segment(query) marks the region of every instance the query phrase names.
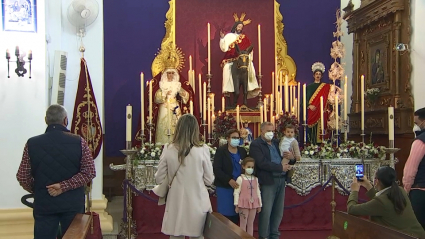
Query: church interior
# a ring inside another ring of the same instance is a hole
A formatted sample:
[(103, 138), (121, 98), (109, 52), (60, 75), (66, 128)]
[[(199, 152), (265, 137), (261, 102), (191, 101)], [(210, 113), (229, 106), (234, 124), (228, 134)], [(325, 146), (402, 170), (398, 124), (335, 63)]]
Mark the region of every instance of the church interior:
[[(425, 85), (421, 79), (425, 76), (425, 29), (421, 25), (425, 19), (425, 2), (420, 0), (233, 0), (224, 1), (204, 0), (154, 0), (134, 1), (70, 0), (2, 0), (0, 45), (7, 56), (0, 60), (0, 165), (0, 239), (34, 239), (33, 209), (21, 200), (27, 193), (15, 179), (28, 138), (45, 133), (46, 109), (53, 104), (59, 104), (66, 108), (68, 120), (67, 128), (87, 141), (94, 159), (96, 176), (86, 191), (86, 210), (97, 213), (88, 220), (98, 220), (104, 238), (135, 238), (164, 239), (169, 237), (160, 233), (165, 207), (158, 205), (159, 198), (152, 190), (157, 184), (155, 177), (163, 145), (172, 142), (179, 118), (189, 113), (197, 119), (201, 141), (208, 145), (212, 162), (219, 147), (228, 144), (227, 130), (236, 129), (240, 137), (239, 146), (249, 152), (251, 142), (263, 136), (263, 122), (272, 122), (276, 139), (286, 137), (287, 126), (292, 125), (301, 159), (293, 165), (294, 173), (285, 190), (283, 215), (279, 228), (281, 238), (418, 238), (370, 221), (368, 217), (357, 217), (347, 213), (347, 201), (351, 195), (352, 183), (361, 164), (361, 174), (373, 181), (376, 171), (385, 166), (395, 169), (397, 184), (403, 187), (405, 169), (415, 137), (416, 111), (425, 107)], [(208, 186), (213, 213), (209, 214), (204, 230), (204, 238), (258, 238), (258, 213), (254, 223), (254, 234), (250, 236), (218, 212), (216, 186)], [(90, 235), (90, 226), (80, 218), (72, 223), (87, 225), (74, 229), (78, 232), (67, 238), (98, 238)], [(367, 190), (360, 188), (358, 195), (360, 204), (368, 201)]]

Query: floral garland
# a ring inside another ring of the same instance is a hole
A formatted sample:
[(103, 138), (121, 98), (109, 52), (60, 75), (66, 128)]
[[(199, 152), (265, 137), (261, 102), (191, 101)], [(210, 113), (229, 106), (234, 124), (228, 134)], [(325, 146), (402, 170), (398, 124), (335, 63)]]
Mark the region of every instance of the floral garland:
[(338, 147), (329, 143), (323, 143), (319, 145), (309, 145), (302, 150), (302, 156), (307, 158), (318, 159), (328, 159), (345, 158), (349, 158), (382, 159), (385, 155), (385, 147), (381, 146), (371, 143), (367, 144), (363, 143), (356, 143), (353, 141), (348, 141), (343, 143)]
[[(133, 163), (134, 165), (138, 165), (140, 161), (153, 160), (159, 160), (163, 150), (164, 146), (164, 144), (160, 143), (152, 144), (154, 143), (144, 143), (142, 147), (137, 148), (137, 156), (134, 158)], [(214, 158), (216, 151), (217, 148), (212, 146), (211, 144), (207, 143), (208, 148), (209, 146), (210, 158)]]
[(228, 130), (237, 128), (236, 121), (236, 117), (235, 117), (231, 114), (227, 114), (227, 112), (225, 113), (223, 113), (217, 117), (213, 123), (214, 123), (213, 138), (217, 139), (226, 137), (226, 133)]
[(295, 134), (298, 135), (299, 131), (299, 123), (298, 118), (294, 115), (292, 113), (292, 116), (289, 112), (285, 112), (282, 116), (282, 113), (279, 118), (275, 122), (276, 127), (276, 131), (278, 138), (280, 138), (284, 136), (284, 131), (287, 125), (293, 125), (295, 128)]

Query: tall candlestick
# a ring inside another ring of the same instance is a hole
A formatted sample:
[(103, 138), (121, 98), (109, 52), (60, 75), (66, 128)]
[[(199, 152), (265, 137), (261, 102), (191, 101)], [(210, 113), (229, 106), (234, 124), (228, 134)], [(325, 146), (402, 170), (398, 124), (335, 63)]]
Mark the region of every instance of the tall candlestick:
[(145, 123), (144, 114), (145, 116), (144, 111), (144, 106), (145, 108), (144, 99), (144, 73), (142, 72), (140, 76), (141, 80), (140, 78), (141, 84), (141, 132), (143, 135), (144, 129), (144, 121)]
[(207, 112), (208, 116), (208, 134), (212, 133), (211, 132), (211, 107), (210, 109), (211, 105), (211, 100), (209, 97), (207, 100), (208, 114)]
[(208, 74), (212, 73), (211, 72), (211, 44), (210, 29), (210, 23), (207, 24), (208, 32), (208, 37), (207, 35), (208, 43)]
[(294, 106), (296, 108), (297, 107), (295, 102), (296, 94), (296, 86), (292, 86), (292, 91), (293, 89), (292, 95), (293, 99), (292, 97), (292, 106)]
[(288, 89), (289, 91), (288, 86), (288, 75), (285, 75), (285, 84), (284, 88), (285, 98), (285, 112), (289, 112), (289, 97), (288, 93), (289, 95)]
[(152, 86), (153, 80), (151, 80), (149, 84), (149, 123), (152, 124), (152, 120), (153, 120), (152, 116), (153, 100)]
[[(274, 114), (273, 111), (274, 107), (274, 103), (273, 100), (271, 100), (270, 105), (270, 113), (269, 111), (270, 115), (270, 120)], [(270, 97), (270, 99), (273, 99), (273, 94), (271, 94)]]
[(240, 116), (240, 110), (239, 105), (237, 105), (236, 110), (236, 117), (237, 129), (240, 130), (240, 119), (239, 114)]
[(294, 114), (298, 119), (299, 119), (298, 113), (299, 114), (297, 105), (298, 105), (297, 101), (298, 103), (298, 99), (296, 97), (295, 99), (295, 104), (294, 109), (295, 107)]
[(389, 140), (394, 140), (394, 107), (388, 107), (388, 119), (389, 135)]
[(215, 94), (212, 93), (210, 96), (211, 100), (211, 112), (214, 113), (215, 111), (215, 102), (214, 104), (215, 100)]
[(339, 103), (338, 105), (339, 101), (339, 98), (337, 94), (335, 94), (335, 119), (336, 127), (335, 125), (336, 134), (338, 134), (339, 126)]
[(293, 94), (292, 96), (293, 92), (292, 88), (294, 87), (290, 86), (289, 86), (289, 93), (290, 91), (289, 96), (289, 106), (291, 110), (293, 106)]
[(261, 74), (261, 27), (259, 23), (258, 26), (258, 52), (259, 62), (259, 66), (258, 70), (260, 76)]
[(200, 114), (204, 113), (203, 112), (203, 109), (202, 111), (203, 107), (202, 94), (202, 83), (201, 74), (199, 74), (198, 82), (199, 98)]
[(190, 66), (189, 71), (192, 71), (192, 57), (190, 54), (189, 59), (189, 68)]
[(263, 116), (263, 106), (260, 106), (260, 123), (261, 125), (264, 121)]
[(127, 105), (126, 108), (126, 141), (129, 142), (133, 140), (131, 140), (132, 130), (132, 107), (131, 105)]
[(7, 49), (6, 52), (6, 59), (9, 59), (10, 57), (9, 49)]
[(345, 76), (344, 87), (344, 123), (347, 119), (348, 115), (348, 100), (347, 96), (348, 98), (347, 86), (348, 82), (347, 84), (347, 76)]
[(299, 121), (300, 119), (300, 99), (301, 101), (300, 92), (301, 88), (300, 87), (300, 82), (298, 82), (297, 93), (297, 117)]
[(194, 114), (193, 109), (193, 102), (191, 99), (190, 104), (190, 114), (194, 115), (192, 114)]
[(221, 111), (224, 112), (225, 112), (225, 98), (223, 95), (222, 100), (222, 107)]
[(362, 75), (361, 78), (361, 95), (360, 93), (361, 101), (361, 129), (363, 132), (364, 128), (364, 75)]
[(267, 95), (265, 99), (264, 97), (264, 109), (263, 107), (264, 111), (264, 116), (263, 114), (264, 118), (264, 122), (267, 122), (267, 107), (268, 97)]
[(324, 107), (323, 96), (321, 96), (320, 99), (320, 111), (321, 119), (320, 117), (321, 127), (321, 133), (323, 136), (325, 131), (324, 128)]
[(278, 69), (278, 58), (276, 55), (275, 60), (275, 77), (278, 77), (279, 72)]
[[(278, 77), (277, 76), (276, 74), (275, 83), (275, 89), (273, 93), (272, 91), (271, 100), (271, 101), (275, 101), (276, 102), (276, 106), (278, 106), (277, 102), (279, 98), (279, 84), (280, 86), (279, 82), (280, 82)], [(278, 107), (277, 109), (276, 107), (276, 114), (279, 110)], [(275, 110), (274, 109), (272, 106), (271, 111)], [(275, 98), (272, 97), (274, 96)]]
[(205, 123), (207, 114), (206, 112), (207, 110), (206, 106), (207, 108), (206, 93), (206, 82), (204, 82), (203, 85), (203, 102), (202, 100), (203, 104), (203, 120)]
[(306, 105), (307, 107), (306, 92), (306, 84), (303, 84), (303, 122), (306, 122), (307, 114), (307, 109)]

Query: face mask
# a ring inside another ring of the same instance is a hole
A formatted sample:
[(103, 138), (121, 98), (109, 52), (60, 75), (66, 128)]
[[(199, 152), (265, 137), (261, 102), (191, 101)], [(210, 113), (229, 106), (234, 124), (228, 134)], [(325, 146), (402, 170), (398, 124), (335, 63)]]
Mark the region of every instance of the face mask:
[(414, 132), (416, 136), (418, 136), (422, 133), (422, 129), (416, 124), (414, 124), (413, 131)]
[(231, 139), (230, 145), (233, 147), (237, 147), (240, 143), (240, 140), (238, 139)]
[(246, 174), (251, 175), (253, 174), (254, 170), (253, 168), (248, 168), (246, 169), (245, 170)]
[(272, 140), (274, 136), (274, 133), (272, 132), (266, 132), (265, 135), (266, 140)]

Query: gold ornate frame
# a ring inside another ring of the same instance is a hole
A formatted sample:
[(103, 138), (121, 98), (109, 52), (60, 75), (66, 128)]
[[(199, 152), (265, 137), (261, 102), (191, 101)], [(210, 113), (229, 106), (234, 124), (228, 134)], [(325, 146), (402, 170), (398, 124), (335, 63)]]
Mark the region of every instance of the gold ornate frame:
[[(292, 77), (290, 77), (290, 85), (296, 85), (297, 83), (295, 79), (297, 70), (296, 65), (294, 61), (287, 53), (287, 43), (283, 35), (284, 26), (283, 21), (283, 17), (279, 9), (280, 4), (275, 0), (274, 7), (274, 18), (275, 40), (275, 54), (278, 59), (278, 67), (277, 72), (281, 71), (285, 74), (287, 74)], [(169, 3), (170, 7), (166, 14), (166, 19), (165, 25), (166, 31), (165, 35), (161, 44), (161, 49), (165, 48), (165, 46), (171, 43), (175, 44), (176, 29), (175, 26), (175, 8), (176, 0), (170, 0)], [(159, 62), (158, 55), (153, 61), (151, 68), (153, 77), (161, 72), (161, 68)]]

